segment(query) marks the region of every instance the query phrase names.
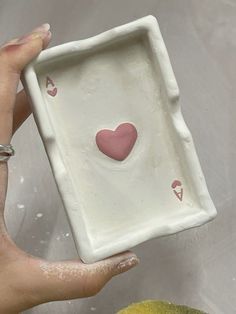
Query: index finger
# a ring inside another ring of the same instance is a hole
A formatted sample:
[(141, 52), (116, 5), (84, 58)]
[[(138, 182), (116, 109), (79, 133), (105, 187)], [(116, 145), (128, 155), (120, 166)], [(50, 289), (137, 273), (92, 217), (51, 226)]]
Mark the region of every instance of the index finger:
[(51, 36), (49, 29), (49, 24), (43, 24), (41, 27), (37, 28), (29, 34), (18, 39), (11, 41), (0, 48), (0, 100), (1, 98), (0, 107), (0, 144), (8, 144), (11, 140), (13, 124), (13, 115), (17, 89), (19, 83), (21, 71), (33, 58), (35, 58), (49, 41)]

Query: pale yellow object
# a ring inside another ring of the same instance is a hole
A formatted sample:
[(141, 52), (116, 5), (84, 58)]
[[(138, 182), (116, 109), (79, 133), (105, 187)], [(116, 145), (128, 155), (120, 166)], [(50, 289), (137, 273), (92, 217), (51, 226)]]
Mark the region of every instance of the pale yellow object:
[(118, 312), (117, 314), (206, 314), (206, 313), (199, 310), (197, 310), (187, 307), (188, 306), (178, 305), (172, 304), (168, 302), (160, 301), (147, 300), (139, 303), (135, 303), (130, 305), (126, 308)]

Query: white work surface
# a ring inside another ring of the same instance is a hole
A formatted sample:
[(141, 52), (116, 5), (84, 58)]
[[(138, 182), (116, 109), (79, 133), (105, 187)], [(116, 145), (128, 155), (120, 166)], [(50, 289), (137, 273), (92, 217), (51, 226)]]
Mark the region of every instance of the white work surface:
[[(164, 299), (202, 309), (212, 314), (236, 314), (236, 185), (236, 112), (235, 105), (236, 93), (235, 89), (236, 73), (236, 0), (114, 0), (48, 0), (0, 0), (0, 43), (17, 36), (44, 22), (50, 22), (53, 34), (51, 46), (74, 40), (86, 38), (116, 26), (146, 15), (151, 14), (157, 17), (170, 57), (180, 90), (182, 110), (186, 121), (192, 133), (209, 190), (218, 212), (217, 218), (210, 224), (172, 236), (153, 240), (134, 248), (142, 263), (136, 268), (113, 279), (97, 296), (87, 299), (49, 303), (29, 310), (24, 313), (53, 314), (87, 314), (91, 313), (112, 314), (129, 303), (146, 299)], [(16, 156), (9, 161), (10, 177), (6, 213), (8, 230), (19, 247), (32, 254), (53, 260), (77, 258), (77, 254), (63, 208), (38, 131), (31, 116), (14, 137), (13, 143), (16, 150)]]

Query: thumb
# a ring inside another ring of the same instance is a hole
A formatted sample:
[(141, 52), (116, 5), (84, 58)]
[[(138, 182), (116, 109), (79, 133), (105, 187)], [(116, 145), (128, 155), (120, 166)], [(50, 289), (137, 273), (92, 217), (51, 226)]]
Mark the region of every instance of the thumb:
[(13, 115), (17, 89), (19, 82), (21, 72), (26, 65), (34, 58), (46, 47), (50, 40), (51, 35), (49, 24), (43, 24), (42, 26), (35, 29), (30, 33), (20, 38), (13, 39), (1, 47), (0, 48), (0, 95), (1, 99), (0, 108), (0, 122), (1, 126), (0, 135), (0, 143), (9, 143), (12, 133), (12, 129)]
[[(19, 267), (19, 271), (17, 273), (24, 277), (24, 294), (29, 296), (33, 294), (33, 303), (31, 306), (51, 301), (71, 299), (88, 297), (97, 294), (110, 279), (114, 276), (127, 271), (138, 264), (139, 260), (135, 254), (129, 251), (122, 253), (92, 264), (85, 264), (80, 260), (56, 262), (52, 262), (44, 260), (31, 256), (26, 256), (17, 259), (17, 267)], [(18, 276), (18, 280), (20, 283), (19, 275)]]

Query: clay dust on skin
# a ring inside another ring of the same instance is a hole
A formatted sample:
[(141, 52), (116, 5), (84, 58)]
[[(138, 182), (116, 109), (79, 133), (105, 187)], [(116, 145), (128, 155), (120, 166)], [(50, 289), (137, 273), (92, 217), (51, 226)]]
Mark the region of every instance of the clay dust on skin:
[(74, 262), (65, 262), (53, 263), (42, 261), (39, 266), (42, 271), (47, 278), (51, 278), (53, 277), (62, 280), (66, 281), (70, 281), (77, 277), (91, 276), (99, 274), (104, 274), (111, 273), (114, 275), (121, 273), (131, 268), (139, 263), (139, 259), (135, 256), (125, 258), (124, 256), (115, 257), (92, 264), (84, 264), (78, 260), (77, 264)]

